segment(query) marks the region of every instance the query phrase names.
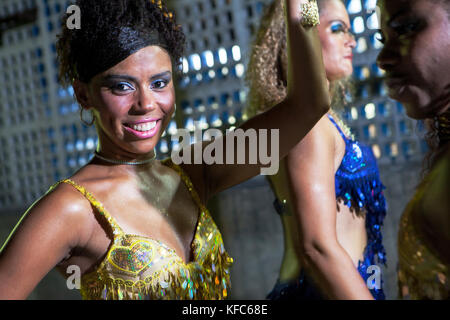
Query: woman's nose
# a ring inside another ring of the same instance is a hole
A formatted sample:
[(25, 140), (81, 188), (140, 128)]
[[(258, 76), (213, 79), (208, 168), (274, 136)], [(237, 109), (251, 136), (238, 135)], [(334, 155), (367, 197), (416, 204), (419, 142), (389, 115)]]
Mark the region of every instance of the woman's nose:
[(347, 46), (351, 47), (353, 50), (356, 46), (356, 42), (354, 34), (352, 32), (348, 32), (347, 42)]
[(154, 93), (149, 89), (144, 88), (140, 90), (139, 99), (137, 104), (140, 110), (148, 111), (156, 108), (156, 100), (154, 96)]
[(384, 69), (382, 70), (388, 71), (392, 70), (399, 62), (400, 58), (398, 54), (391, 48), (385, 45), (381, 51), (379, 53), (376, 61), (379, 68)]

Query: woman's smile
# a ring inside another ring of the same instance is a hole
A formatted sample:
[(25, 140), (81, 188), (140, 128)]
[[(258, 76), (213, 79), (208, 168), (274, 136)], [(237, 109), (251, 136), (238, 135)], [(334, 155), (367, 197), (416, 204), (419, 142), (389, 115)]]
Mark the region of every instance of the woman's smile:
[(161, 119), (157, 119), (159, 120), (151, 120), (143, 121), (135, 123), (130, 123), (124, 124), (124, 127), (127, 132), (133, 135), (138, 138), (143, 139), (148, 139), (153, 137), (160, 131), (161, 125)]

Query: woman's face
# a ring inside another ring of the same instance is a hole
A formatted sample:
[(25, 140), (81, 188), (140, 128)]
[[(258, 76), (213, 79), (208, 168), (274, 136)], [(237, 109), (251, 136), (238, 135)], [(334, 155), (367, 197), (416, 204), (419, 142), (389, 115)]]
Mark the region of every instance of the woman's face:
[(161, 135), (167, 127), (174, 111), (175, 96), (172, 78), (172, 67), (171, 58), (165, 50), (157, 46), (148, 46), (138, 51), (108, 70), (94, 77), (88, 87), (85, 101), (86, 107), (93, 107), (101, 150), (109, 153), (118, 154), (134, 157), (152, 152), (156, 145)]
[(349, 32), (350, 28), (350, 23), (348, 14), (344, 5), (340, 0), (330, 0), (324, 2), (321, 8), (320, 17), (320, 24), (318, 28), (319, 37), (321, 42), (325, 71), (329, 81), (339, 80), (351, 75), (353, 71), (352, 61), (353, 57), (352, 51), (356, 45), (353, 35)]
[(380, 53), (377, 60), (379, 66), (386, 71), (386, 84), (389, 90), (390, 97), (403, 103), (409, 116), (416, 119), (431, 118), (449, 107), (450, 99), (450, 27), (449, 14), (442, 1), (418, 0), (386, 0), (381, 2), (381, 30), (384, 47)]

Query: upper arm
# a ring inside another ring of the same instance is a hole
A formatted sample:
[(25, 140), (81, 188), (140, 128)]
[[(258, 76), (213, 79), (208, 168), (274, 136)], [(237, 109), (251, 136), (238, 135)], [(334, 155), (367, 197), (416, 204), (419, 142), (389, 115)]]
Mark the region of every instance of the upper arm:
[(290, 199), (294, 211), (298, 215), (299, 227), (303, 248), (322, 248), (327, 245), (337, 245), (336, 225), (335, 167), (335, 139), (326, 115), (311, 131), (288, 155), (285, 162), (286, 180), (289, 191), (284, 186), (278, 186)]
[(77, 246), (81, 243), (88, 228), (85, 228), (85, 205), (81, 203), (77, 197), (62, 186), (58, 186), (54, 191), (48, 194), (34, 204), (23, 216), (15, 228), (0, 252), (0, 299), (25, 299), (44, 276), (70, 253), (71, 249)]

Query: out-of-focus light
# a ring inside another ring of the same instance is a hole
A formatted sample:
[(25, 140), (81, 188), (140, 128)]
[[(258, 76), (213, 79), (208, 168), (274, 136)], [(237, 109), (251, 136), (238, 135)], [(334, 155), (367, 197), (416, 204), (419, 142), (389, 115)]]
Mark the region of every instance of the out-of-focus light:
[(167, 141), (163, 140), (161, 140), (160, 147), (160, 152), (165, 154), (166, 153), (169, 151), (168, 145)]
[(362, 9), (361, 4), (361, 0), (351, 0), (348, 4), (348, 12), (351, 14), (355, 14), (361, 12)]
[(356, 50), (358, 53), (362, 53), (366, 51), (368, 47), (367, 44), (366, 39), (364, 37), (360, 37), (357, 42)]
[(376, 114), (376, 108), (374, 104), (372, 103), (370, 103), (365, 106), (364, 110), (366, 118), (369, 119), (369, 120), (374, 118)]
[(213, 53), (209, 50), (208, 50), (204, 52), (203, 55), (206, 65), (210, 68), (214, 66), (214, 58)]
[(232, 47), (232, 55), (234, 60), (236, 61), (240, 61), (242, 57), (241, 54), (241, 50), (239, 46), (237, 45), (236, 45)]
[(235, 124), (236, 122), (236, 118), (234, 116), (230, 116), (228, 119), (228, 123), (231, 125)]
[(370, 16), (367, 20), (367, 24), (368, 28), (373, 30), (381, 28), (379, 26), (379, 24), (378, 17), (376, 13), (374, 13), (370, 15)]
[(348, 13), (353, 14), (360, 12), (361, 12), (362, 9), (361, 4), (361, 0), (351, 0), (348, 5), (347, 7), (348, 11)]
[(190, 57), (191, 63), (194, 69), (198, 71), (199, 70), (201, 69), (201, 59), (199, 55), (197, 54), (192, 54)]
[(359, 17), (354, 18), (353, 23), (353, 29), (356, 34), (357, 34), (361, 33), (365, 31), (364, 21), (362, 17), (359, 16)]
[(222, 48), (219, 48), (218, 51), (219, 62), (222, 64), (226, 64), (228, 61), (228, 59), (226, 49)]
[(370, 124), (368, 130), (369, 128), (369, 137), (371, 138), (375, 138), (377, 134), (377, 132), (375, 124)]
[(352, 120), (357, 120), (358, 118), (358, 111), (356, 107), (352, 107), (351, 110), (351, 116)]
[(186, 121), (185, 126), (185, 128), (192, 132), (195, 130), (194, 122), (192, 118), (188, 118)]
[(229, 69), (227, 67), (223, 67), (222, 70), (221, 69), (223, 75), (226, 76), (229, 74)]
[(375, 9), (376, 9), (377, 0), (365, 0), (365, 7), (366, 11), (370, 12)]
[(245, 74), (244, 73), (245, 69), (243, 64), (241, 63), (240, 63), (235, 66), (235, 68), (236, 76), (240, 78), (241, 77)]
[(380, 145), (375, 144), (372, 146), (372, 150), (376, 158), (379, 159), (381, 156), (381, 150), (379, 146)]
[(189, 71), (189, 64), (187, 59), (185, 58), (183, 58), (182, 61), (182, 69), (183, 73), (188, 73)]
[(177, 129), (176, 123), (175, 121), (171, 121), (168, 128), (168, 132), (170, 135), (174, 135), (176, 134), (178, 130)]

